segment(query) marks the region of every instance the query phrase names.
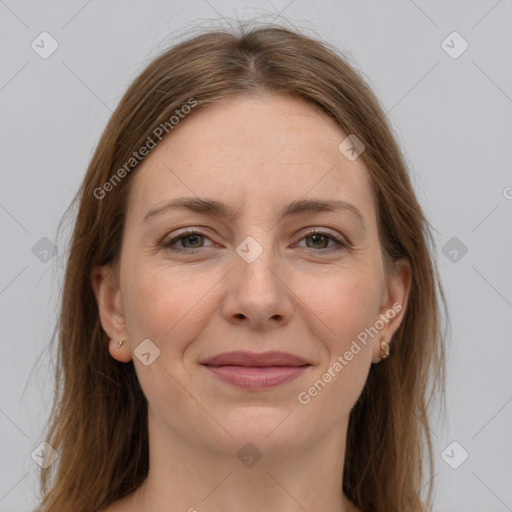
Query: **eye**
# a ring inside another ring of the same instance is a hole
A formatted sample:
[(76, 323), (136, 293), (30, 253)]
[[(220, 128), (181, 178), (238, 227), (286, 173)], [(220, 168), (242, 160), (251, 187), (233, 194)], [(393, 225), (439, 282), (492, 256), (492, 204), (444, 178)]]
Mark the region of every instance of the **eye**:
[[(327, 231), (323, 231), (319, 229), (315, 229), (305, 234), (301, 240), (306, 240), (306, 246), (309, 248), (318, 249), (331, 249), (328, 251), (315, 251), (318, 252), (327, 252), (344, 250), (348, 250), (349, 246), (345, 242), (335, 235)], [(327, 245), (329, 241), (333, 241), (334, 245), (329, 248)], [(311, 244), (307, 243), (308, 238), (311, 240)]]
[[(188, 231), (183, 231), (179, 234), (168, 240), (163, 242), (162, 246), (169, 250), (176, 251), (195, 252), (195, 250), (202, 249), (204, 246), (199, 245), (206, 240), (210, 240), (207, 236), (199, 231), (190, 230)], [(181, 243), (182, 247), (172, 247), (179, 243)]]
[[(203, 245), (205, 240), (211, 239), (199, 230), (190, 230), (182, 231), (178, 234), (168, 240), (164, 241), (161, 245), (166, 249), (172, 251), (194, 253), (208, 246)], [(307, 248), (312, 249), (316, 252), (329, 252), (346, 251), (350, 249), (349, 245), (331, 232), (319, 229), (314, 229), (304, 235), (300, 241), (311, 239), (311, 244), (306, 243)], [(335, 242), (333, 246), (329, 247), (329, 241)]]

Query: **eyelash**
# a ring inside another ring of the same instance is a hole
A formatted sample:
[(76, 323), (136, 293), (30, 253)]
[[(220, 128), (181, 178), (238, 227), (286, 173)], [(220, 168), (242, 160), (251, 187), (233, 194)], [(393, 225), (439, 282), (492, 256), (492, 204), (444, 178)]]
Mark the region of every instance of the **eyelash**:
[[(180, 233), (171, 239), (162, 243), (162, 246), (167, 250), (178, 252), (184, 252), (194, 254), (203, 249), (205, 249), (205, 247), (191, 249), (172, 247), (173, 244), (192, 235), (199, 235), (209, 239), (209, 237), (204, 233), (200, 231), (191, 229)], [(315, 252), (329, 252), (329, 253), (333, 252), (348, 251), (351, 249), (347, 243), (329, 232), (318, 229), (316, 228), (304, 234), (300, 240), (316, 235), (326, 236), (335, 242), (339, 246), (334, 248), (333, 247), (320, 250), (311, 249)]]

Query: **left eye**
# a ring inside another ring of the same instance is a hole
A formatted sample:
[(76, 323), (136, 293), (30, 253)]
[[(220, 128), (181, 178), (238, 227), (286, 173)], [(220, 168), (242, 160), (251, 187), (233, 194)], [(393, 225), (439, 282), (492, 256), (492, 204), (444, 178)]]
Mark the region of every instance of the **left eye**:
[(338, 246), (337, 250), (342, 250), (347, 248), (347, 245), (341, 240), (337, 237), (329, 233), (315, 230), (309, 233), (305, 234), (301, 240), (311, 239), (313, 244), (313, 245), (307, 247), (319, 248), (323, 249), (328, 248), (324, 245), (324, 241), (325, 242), (329, 243), (329, 240), (333, 241), (335, 247)]
[[(205, 234), (198, 231), (190, 231), (183, 234), (183, 233), (163, 243), (164, 247), (172, 251), (191, 252), (204, 248), (206, 246), (196, 246), (202, 242), (200, 241), (211, 240)], [(301, 240), (311, 239), (313, 245), (307, 245), (308, 248), (313, 248), (328, 249), (329, 247), (325, 245), (332, 241), (334, 242), (335, 251), (340, 250), (348, 250), (348, 245), (337, 237), (330, 233), (318, 230), (314, 230), (304, 235)], [(182, 247), (176, 247), (174, 246), (181, 242)], [(333, 249), (332, 245), (329, 249)]]

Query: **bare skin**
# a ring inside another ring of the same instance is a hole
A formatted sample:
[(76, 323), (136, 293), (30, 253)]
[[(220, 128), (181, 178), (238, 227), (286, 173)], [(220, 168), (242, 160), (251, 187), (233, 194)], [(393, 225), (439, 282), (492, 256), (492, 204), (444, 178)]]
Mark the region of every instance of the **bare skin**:
[[(378, 237), (376, 213), (369, 174), (360, 158), (350, 162), (337, 148), (347, 135), (326, 115), (301, 99), (267, 96), (259, 98), (238, 97), (193, 113), (151, 152), (134, 173), (118, 273), (107, 266), (96, 269), (92, 278), (102, 324), (111, 341), (107, 348), (113, 358), (123, 362), (133, 360), (141, 386), (149, 403), (150, 475), (137, 491), (109, 506), (104, 512), (220, 511), (360, 512), (341, 491), (349, 413), (363, 389), (371, 364), (380, 364), (380, 336), (389, 341), (402, 321), (410, 286), (410, 267), (405, 260), (397, 263), (394, 273), (386, 280)], [(222, 381), (200, 363), (205, 358), (232, 350), (289, 352), (305, 359), (310, 365), (297, 379), (263, 390), (247, 390)], [(182, 196), (223, 201), (235, 214), (227, 218), (170, 207), (144, 219), (149, 211)], [(362, 220), (350, 210), (311, 212), (279, 217), (279, 212), (292, 201), (305, 199), (344, 200), (359, 209)], [(359, 352), (346, 357), (358, 335), (392, 309), (395, 303), (402, 306), (366, 344), (358, 342)], [(147, 367), (133, 352), (147, 338), (161, 352)], [(262, 458), (249, 468), (236, 455), (249, 442), (256, 446)], [(331, 378), (306, 404), (297, 399), (331, 368)], [(260, 246), (262, 253), (249, 263), (235, 251), (240, 244), (251, 256)], [(339, 355), (345, 361), (340, 372), (332, 370)], [(195, 235), (183, 234), (183, 228), (193, 228)], [(337, 244), (332, 236), (341, 240), (349, 249)], [(246, 245), (249, 235), (258, 244)], [(127, 340), (119, 349), (114, 344), (119, 340)], [(178, 234), (182, 237), (164, 247)]]

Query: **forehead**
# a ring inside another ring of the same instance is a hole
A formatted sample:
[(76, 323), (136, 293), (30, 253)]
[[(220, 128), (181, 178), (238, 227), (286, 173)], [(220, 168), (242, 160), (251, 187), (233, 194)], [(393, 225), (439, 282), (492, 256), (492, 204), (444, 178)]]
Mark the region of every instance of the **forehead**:
[(342, 199), (355, 203), (368, 217), (374, 213), (372, 188), (368, 171), (360, 158), (350, 162), (337, 148), (347, 136), (335, 121), (317, 107), (304, 100), (292, 97), (266, 96), (262, 97), (235, 97), (207, 107), (191, 114), (151, 151), (137, 169), (130, 195), (130, 209), (146, 210), (158, 204), (183, 195), (214, 198), (241, 209), (254, 207), (268, 211), (279, 204), (303, 198)]

